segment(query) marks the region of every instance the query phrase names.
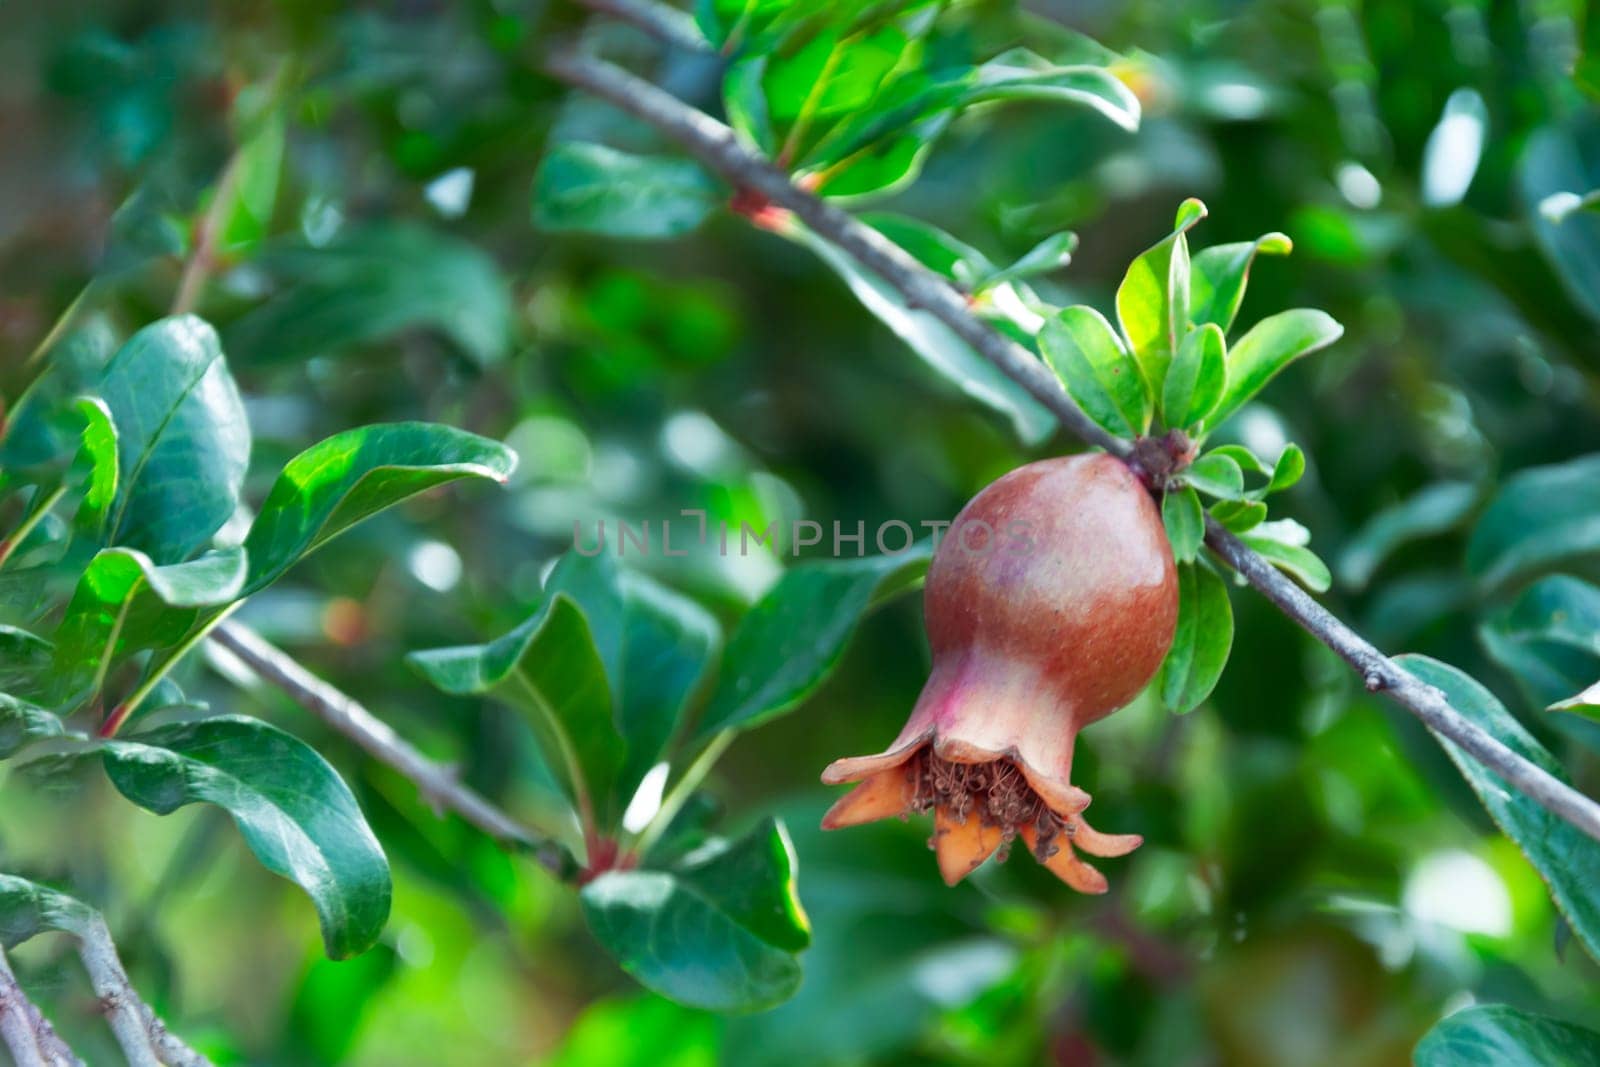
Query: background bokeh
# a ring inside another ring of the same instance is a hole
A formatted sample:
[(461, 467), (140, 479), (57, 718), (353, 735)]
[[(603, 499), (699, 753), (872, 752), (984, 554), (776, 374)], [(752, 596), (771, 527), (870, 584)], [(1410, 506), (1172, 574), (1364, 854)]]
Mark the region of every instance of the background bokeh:
[[(269, 218), (244, 238), (200, 306), (220, 330), (255, 429), (253, 500), (282, 461), (324, 435), (365, 422), (425, 417), (509, 441), (523, 459), (509, 492), (472, 486), (426, 496), (345, 536), (247, 609), (248, 620), (508, 807), (538, 802), (526, 728), (504, 707), (435, 694), (401, 662), (406, 651), (497, 635), (528, 615), (576, 520), (660, 521), (692, 507), (733, 524), (944, 519), (998, 473), (1072, 442), (1024, 450), (1006, 422), (931, 374), (813, 256), (723, 213), (687, 238), (654, 244), (541, 233), (530, 222), (531, 179), (548, 140), (601, 129), (614, 144), (649, 143), (641, 129), (541, 77), (536, 57), (582, 21), (575, 8), (537, 3), (20, 3), (0, 5), (0, 378), (8, 382), (86, 283), (95, 282), (89, 323), (110, 345), (169, 306), (198, 207), (263, 102), (292, 85), (280, 190)], [(1579, 1021), (1600, 1016), (1596, 964), (1568, 937), (1534, 869), (1494, 828), (1436, 742), (1249, 590), (1237, 590), (1234, 659), (1209, 702), (1180, 718), (1145, 700), (1086, 732), (1076, 770), (1108, 830), (1142, 832), (1146, 846), (1107, 867), (1111, 894), (1074, 896), (1029, 862), (989, 867), (955, 891), (940, 885), (921, 825), (886, 824), (822, 837), (820, 769), (835, 756), (877, 750), (899, 728), (927, 668), (916, 597), (866, 620), (836, 675), (799, 711), (740, 739), (716, 769), (712, 791), (735, 827), (776, 811), (789, 820), (815, 935), (799, 996), (767, 1013), (722, 1020), (640, 993), (588, 939), (569, 890), (469, 829), (271, 691), (234, 688), (226, 659), (187, 665), (190, 694), (283, 724), (315, 742), (350, 780), (395, 866), (395, 912), (382, 946), (350, 963), (325, 961), (305, 899), (254, 865), (218, 811), (143, 814), (86, 776), (11, 776), (0, 811), (0, 859), (7, 869), (64, 880), (106, 912), (136, 981), (175, 1027), (221, 1062), (292, 1064), (1092, 1064), (1398, 1064), (1441, 1013), (1478, 998)], [(1119, 50), (1146, 115), (1137, 135), (1071, 110), (1021, 104), (966, 115), (941, 142), (918, 183), (883, 206), (934, 222), (1003, 263), (1061, 228), (1080, 234), (1075, 261), (1037, 284), (1049, 297), (1107, 308), (1126, 262), (1164, 233), (1184, 196), (1206, 200), (1198, 245), (1287, 232), (1295, 254), (1257, 262), (1242, 321), (1289, 306), (1323, 307), (1348, 327), (1342, 342), (1289, 371), (1222, 433), (1270, 455), (1291, 439), (1307, 448), (1310, 472), (1277, 508), (1307, 525), (1337, 578), (1326, 603), (1387, 649), (1426, 652), (1473, 673), (1563, 757), (1581, 789), (1600, 791), (1600, 727), (1545, 716), (1548, 679), (1509, 668), (1485, 638), (1510, 596), (1485, 593), (1462, 569), (1475, 509), (1511, 471), (1600, 451), (1600, 216), (1542, 217), (1544, 197), (1600, 187), (1600, 120), (1569, 68), (1585, 32), (1577, 0), (1189, 1), (1028, 5)], [(638, 562), (731, 622), (773, 580), (787, 557), (698, 555)], [(89, 1058), (106, 1046), (68, 953), (44, 938), (14, 954), (21, 974)], [(716, 62), (659, 52), (626, 29), (604, 30), (606, 47), (689, 100), (716, 106)], [(1452, 487), (1403, 514), (1391, 509), (1441, 482)]]

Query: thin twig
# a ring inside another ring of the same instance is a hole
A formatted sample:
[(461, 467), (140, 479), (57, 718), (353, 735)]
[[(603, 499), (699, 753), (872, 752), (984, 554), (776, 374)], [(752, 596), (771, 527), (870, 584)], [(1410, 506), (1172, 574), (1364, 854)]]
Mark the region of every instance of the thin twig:
[[(649, 124), (713, 168), (738, 189), (751, 191), (792, 212), (817, 234), (842, 249), (897, 290), (908, 303), (931, 314), (1048, 407), (1072, 434), (1124, 457), (1131, 447), (1091, 422), (1039, 359), (973, 314), (959, 291), (871, 228), (793, 184), (783, 172), (747, 150), (729, 127), (614, 65), (589, 56), (569, 52), (547, 56), (544, 68), (557, 79), (588, 91)], [(1510, 785), (1595, 839), (1600, 841), (1600, 805), (1521, 756), (1452, 708), (1442, 693), (1415, 678), (1314, 601), (1301, 588), (1208, 517), (1206, 544), (1283, 612), (1359, 671), (1369, 689), (1385, 691), (1395, 702), (1499, 775)]]
[(546, 56), (545, 68), (558, 79), (587, 90), (652, 125), (702, 159), (738, 189), (751, 191), (792, 212), (816, 233), (835, 244), (897, 289), (911, 307), (929, 313), (1044, 404), (1074, 436), (1124, 457), (1132, 446), (1098, 426), (1068, 397), (1051, 371), (1035, 356), (972, 314), (967, 297), (922, 265), (886, 237), (819, 198), (796, 187), (782, 171), (749, 152), (727, 126), (614, 65), (569, 50)]
[(28, 999), (11, 970), (4, 951), (0, 948), (0, 1044), (4, 1045), (17, 1067), (81, 1067), (82, 1063), (60, 1037), (38, 1007)]
[(633, 0), (584, 0), (585, 6), (596, 12), (632, 24), (658, 40), (686, 51), (706, 51), (709, 47), (709, 43), (696, 25), (692, 17), (683, 11), (664, 5)]
[(459, 781), (452, 769), (425, 756), (355, 700), (310, 672), (291, 656), (271, 644), (250, 628), (233, 620), (219, 625), (209, 637), (256, 673), (376, 759), (393, 768), (416, 785), (430, 805), (455, 812), (472, 825), (500, 841), (533, 851), (540, 863), (561, 877), (569, 873), (561, 852), (547, 837), (522, 824)]
[(135, 991), (120, 960), (111, 936), (102, 919), (97, 915), (78, 935), (79, 955), (111, 1028), (131, 1067), (213, 1067), (210, 1060), (189, 1047), (172, 1033)]

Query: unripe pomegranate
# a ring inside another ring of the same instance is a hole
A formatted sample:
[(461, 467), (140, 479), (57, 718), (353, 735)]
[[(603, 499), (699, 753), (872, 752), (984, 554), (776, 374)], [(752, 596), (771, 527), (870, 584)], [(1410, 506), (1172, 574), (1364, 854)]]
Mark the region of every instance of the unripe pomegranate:
[(1077, 732), (1132, 700), (1157, 671), (1173, 640), (1178, 606), (1175, 566), (1158, 509), (1124, 462), (1105, 454), (1051, 458), (1021, 467), (983, 489), (958, 515), (934, 556), (924, 590), (924, 614), (933, 656), (932, 672), (902, 732), (883, 754), (837, 760), (822, 775), (827, 784), (860, 783), (829, 810), (822, 825), (830, 830), (913, 812), (934, 811), (934, 846), (942, 876), (952, 886), (1019, 835), (1038, 860), (1070, 886), (1087, 894), (1105, 892), (1105, 878), (1073, 851), (1108, 857), (1130, 853), (1143, 838), (1095, 832), (1081, 817), (1091, 798), (1069, 780)]

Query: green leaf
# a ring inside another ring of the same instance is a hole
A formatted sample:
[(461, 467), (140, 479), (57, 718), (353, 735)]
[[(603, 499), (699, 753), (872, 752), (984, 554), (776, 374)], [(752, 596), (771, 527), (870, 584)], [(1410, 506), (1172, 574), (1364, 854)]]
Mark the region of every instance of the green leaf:
[(286, 124), (282, 111), (273, 111), (262, 118), (241, 145), (219, 183), (217, 193), (219, 200), (210, 210), (219, 221), (217, 246), (221, 252), (236, 254), (257, 245), (269, 232), (276, 203), (286, 139)]
[(375, 224), (341, 234), (325, 247), (287, 247), (257, 257), (256, 264), (281, 284), (276, 294), (234, 322), (227, 330), (227, 348), (245, 364), (292, 361), (333, 355), (413, 329), (430, 329), (441, 333), (478, 365), (492, 365), (506, 356), (511, 349), (515, 316), (508, 285), (493, 259), (473, 243), (409, 223)]
[(1465, 482), (1441, 482), (1425, 487), (1405, 500), (1374, 515), (1358, 529), (1346, 544), (1338, 565), (1342, 582), (1354, 589), (1364, 588), (1378, 569), (1398, 548), (1412, 541), (1439, 535), (1455, 529), (1469, 516), (1480, 498), (1479, 488)]
[(1263, 522), (1240, 535), (1243, 542), (1278, 568), (1290, 574), (1313, 592), (1325, 592), (1331, 585), (1331, 574), (1325, 563), (1308, 548), (1310, 533), (1304, 526), (1293, 520), (1285, 519), (1272, 522)]
[[(1541, 209), (1550, 197), (1600, 185), (1595, 148), (1600, 144), (1600, 126), (1593, 120), (1592, 109), (1579, 109), (1565, 122), (1552, 122), (1532, 130), (1519, 157), (1517, 183), (1524, 219), (1571, 302), (1592, 320), (1600, 319), (1600, 216), (1591, 211), (1546, 213)], [(1571, 205), (1570, 199), (1558, 200), (1554, 206)]]
[(1573, 712), (1591, 719), (1600, 720), (1600, 681), (1598, 681), (1574, 696), (1550, 705), (1549, 710)]
[(1252, 241), (1213, 246), (1194, 254), (1191, 265), (1191, 321), (1196, 327), (1214, 323), (1225, 333), (1231, 329), (1243, 298), (1250, 268), (1257, 254), (1288, 255), (1292, 250), (1292, 243), (1286, 235), (1274, 232)]
[(1141, 371), (1109, 323), (1095, 309), (1080, 305), (1067, 308), (1045, 322), (1037, 337), (1042, 355), (1073, 398), (1096, 423), (1114, 435), (1130, 439), (1147, 431), (1151, 415), (1150, 399)]
[(1207, 425), (1213, 427), (1220, 425), (1261, 391), (1271, 379), (1293, 361), (1327, 346), (1343, 335), (1343, 327), (1323, 311), (1302, 308), (1288, 310), (1261, 320), (1232, 346), (1227, 359), (1227, 384), (1219, 404), (1208, 418)]
[(543, 1067), (716, 1067), (721, 1023), (715, 1016), (683, 1007), (646, 992), (632, 997), (608, 997), (587, 1005), (563, 1037), (559, 1047), (548, 1060), (541, 1061)]
[(1283, 448), (1274, 467), (1268, 484), (1263, 491), (1263, 496), (1287, 490), (1299, 482), (1306, 469), (1306, 458), (1302, 448), (1292, 443), (1287, 443)]
[(1167, 373), (1162, 393), (1161, 418), (1169, 428), (1190, 428), (1199, 425), (1218, 403), (1224, 389), (1226, 373), (1225, 357), (1226, 345), (1221, 328), (1209, 323), (1189, 332), (1183, 339)]
[(1053, 272), (1066, 266), (1078, 244), (1077, 234), (1065, 231), (1048, 236), (1008, 267), (995, 271), (982, 279), (975, 288), (979, 292), (1010, 281), (1020, 280)]
[(1015, 48), (984, 62), (967, 76), (965, 90), (953, 104), (955, 110), (964, 110), (981, 102), (999, 100), (1041, 100), (1075, 104), (1096, 112), (1128, 132), (1137, 130), (1140, 119), (1140, 105), (1133, 91), (1103, 67), (1087, 65), (1062, 66), (1024, 48)]
[(1550, 223), (1558, 224), (1574, 213), (1581, 212), (1600, 212), (1600, 189), (1593, 189), (1583, 194), (1567, 191), (1549, 194), (1538, 203), (1538, 213), (1541, 218)]
[(1237, 534), (1258, 526), (1265, 520), (1268, 510), (1265, 504), (1258, 501), (1237, 501), (1223, 500), (1211, 507), (1211, 513), (1224, 527)]
[(146, 554), (126, 548), (103, 549), (91, 561), (80, 578), (56, 634), (55, 664), (63, 697), (75, 693), (93, 677), (104, 678), (111, 665), (132, 652), (174, 645), (192, 629), (202, 608), (225, 605), (238, 598), (245, 582), (246, 561), (243, 549), (234, 547), (209, 552), (188, 562), (159, 566)]
[(60, 718), (48, 710), (10, 695), (0, 693), (0, 760), (9, 758), (36, 741), (65, 736), (67, 732)]
[[(1513, 840), (1543, 876), (1554, 901), (1589, 954), (1600, 959), (1600, 900), (1593, 888), (1600, 884), (1600, 849), (1578, 829), (1515, 790), (1487, 768), (1441, 736), (1440, 742), (1498, 826)], [(1397, 661), (1419, 680), (1442, 691), (1452, 708), (1520, 755), (1564, 782), (1567, 778), (1561, 764), (1530, 735), (1486, 688), (1456, 668), (1425, 656), (1405, 655)]]
[(84, 419), (77, 464), (83, 469), (83, 493), (75, 521), (78, 527), (93, 541), (98, 542), (104, 537), (106, 520), (115, 501), (118, 478), (118, 445), (117, 432), (108, 406), (98, 397), (81, 397), (76, 404), (77, 411)]
[(1564, 1067), (1600, 1067), (1600, 1033), (1576, 1025), (1528, 1013), (1503, 1004), (1473, 1005), (1442, 1019), (1418, 1043), (1413, 1058), (1414, 1067), (1549, 1067), (1558, 1063)]
[(697, 603), (641, 574), (627, 570), (622, 574), (624, 657), (618, 725), (628, 748), (617, 797), (625, 806), (647, 771), (659, 760), (681, 725), (690, 700), (707, 676), (722, 636), (715, 618)]
[(867, 105), (844, 117), (802, 157), (807, 171), (825, 176), (820, 190), (827, 198), (882, 194), (902, 188), (916, 178), (930, 149), (958, 114), (985, 102), (1015, 100), (1049, 101), (1086, 107), (1129, 131), (1138, 127), (1140, 104), (1131, 90), (1107, 70), (1096, 64), (1061, 65), (1020, 47), (976, 66), (933, 72), (917, 70), (891, 80)]
[[(807, 247), (837, 273), (863, 305), (931, 367), (966, 394), (1009, 417), (1019, 438), (1026, 444), (1038, 444), (1055, 432), (1057, 425), (1053, 415), (1029, 393), (977, 353), (946, 326), (926, 312), (910, 308), (898, 291), (804, 227), (797, 227), (786, 236)], [(874, 219), (873, 224), (882, 230), (882, 219)]]
[(1233, 456), (1213, 452), (1199, 458), (1181, 473), (1184, 481), (1198, 491), (1207, 495), (1228, 500), (1242, 501), (1244, 497), (1244, 482), (1243, 473)]
[(275, 580), (297, 561), (359, 521), (424, 490), (465, 477), (481, 477), (504, 483), (516, 465), (516, 455), (498, 442), (446, 426), (416, 422), (372, 425), (339, 433), (307, 449), (286, 465), (263, 503), (244, 543), (251, 567), (243, 594), (249, 595)]
[(1215, 572), (1197, 562), (1178, 566), (1179, 611), (1174, 640), (1158, 676), (1157, 686), (1163, 702), (1171, 712), (1181, 714), (1194, 709), (1209, 695), (1221, 675), (1230, 654), (1234, 628), (1231, 607), (1225, 582)]
[(769, 158), (776, 155), (779, 149), (768, 108), (762, 82), (765, 75), (766, 56), (757, 55), (730, 64), (723, 81), (723, 99), (730, 126), (759, 154)]
[(1526, 469), (1508, 478), (1478, 520), (1470, 536), (1466, 553), (1466, 566), (1483, 588), (1491, 589), (1554, 566), (1566, 560), (1600, 551), (1600, 454), (1593, 454), (1560, 464)]
[(333, 768), (309, 746), (277, 728), (247, 717), (224, 716), (161, 727), (128, 739), (105, 742), (103, 759), (114, 786), (134, 803), (163, 816), (191, 803), (211, 803), (228, 811), (252, 852), (267, 869), (298, 884), (316, 907), (328, 956), (342, 959), (370, 948), (380, 935), (389, 915), (391, 886), (388, 863), (350, 791)]
[(1180, 563), (1193, 563), (1204, 537), (1204, 512), (1200, 499), (1193, 488), (1183, 487), (1170, 490), (1164, 495), (1161, 508), (1164, 527), (1175, 558)]
[(1249, 449), (1241, 445), (1228, 444), (1215, 447), (1209, 451), (1207, 455), (1225, 456), (1234, 460), (1243, 472), (1265, 475), (1270, 473), (1269, 469), (1262, 460)]
[(137, 332), (107, 364), (97, 389), (117, 430), (119, 475), (107, 525), (108, 542), (142, 550), (160, 565), (182, 561), (207, 544), (236, 508), (251, 449), (248, 420), (215, 331), (201, 319), (186, 315), (161, 320)]
[(725, 196), (717, 181), (692, 161), (656, 156), (635, 155), (596, 144), (566, 141), (547, 152), (534, 178), (534, 224), (545, 231), (572, 231), (631, 238), (662, 238), (678, 236), (696, 228)]
[(1116, 293), (1117, 317), (1154, 397), (1163, 395), (1168, 367), (1178, 352), (1189, 327), (1190, 265), (1185, 233), (1207, 214), (1204, 204), (1192, 198), (1180, 204), (1173, 232), (1133, 260)]
[(1523, 591), (1509, 609), (1495, 614), (1481, 625), (1478, 633), (1489, 655), (1514, 677), (1535, 707), (1551, 705), (1568, 698), (1600, 672), (1600, 587), (1570, 576), (1555, 575), (1537, 581)]
[(783, 1002), (799, 987), (801, 972), (795, 955), (810, 943), (810, 929), (795, 888), (795, 857), (783, 824), (769, 818), (738, 842), (715, 841), (665, 870), (617, 871), (604, 874), (587, 885), (581, 893), (584, 914), (596, 938), (628, 973), (648, 988), (682, 1004), (722, 1012), (754, 1011)]
[(613, 815), (619, 814), (612, 803), (625, 753), (625, 742), (617, 727), (604, 662), (583, 611), (568, 593), (547, 590), (548, 596), (538, 612), (516, 628), (488, 644), (437, 649), (410, 654), (407, 661), (440, 690), (457, 695), (489, 695), (522, 711), (534, 728), (549, 764), (561, 768), (569, 796), (585, 816), (598, 816), (602, 827), (609, 827)]
[(66, 932), (78, 937), (94, 936), (103, 920), (95, 910), (72, 896), (40, 884), (0, 873), (0, 947), (11, 949), (41, 933), (52, 931)]
[(862, 615), (873, 605), (880, 587), (909, 588), (906, 577), (924, 572), (931, 554), (925, 543), (905, 553), (853, 560), (806, 563), (790, 568), (777, 583), (740, 621), (725, 648), (720, 678), (699, 724), (696, 737), (705, 740), (727, 729), (749, 729), (797, 707), (834, 670)]

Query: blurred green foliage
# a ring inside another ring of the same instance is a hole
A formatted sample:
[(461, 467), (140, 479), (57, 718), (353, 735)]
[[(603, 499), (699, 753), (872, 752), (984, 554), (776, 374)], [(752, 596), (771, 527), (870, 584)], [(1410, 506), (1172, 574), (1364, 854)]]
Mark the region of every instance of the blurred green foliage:
[[(196, 309), (217, 326), (255, 439), (241, 495), (266, 501), (275, 471), (316, 441), (365, 423), (426, 419), (508, 442), (522, 457), (505, 493), (479, 485), (423, 494), (345, 534), (248, 604), (244, 617), (503, 805), (534, 820), (558, 790), (524, 719), (491, 699), (428, 689), (404, 660), (415, 650), (482, 644), (531, 618), (575, 524), (662, 522), (692, 508), (729, 525), (947, 520), (979, 486), (1027, 459), (1073, 446), (1023, 405), (987, 407), (910, 353), (818, 258), (721, 210), (670, 243), (537, 229), (531, 198), (550, 145), (590, 141), (645, 158), (670, 152), (646, 128), (541, 76), (540, 50), (570, 46), (583, 12), (546, 2), (351, 6), (292, 0), (272, 5), (16, 4), (1, 7), (0, 390), (10, 408), (62, 316), (50, 363), (95, 365), (170, 306), (199, 244), (216, 263)], [(214, 809), (155, 818), (77, 766), (8, 765), (0, 814), (0, 870), (66, 886), (107, 915), (136, 983), (174, 1028), (220, 1063), (549, 1064), (1401, 1064), (1443, 1013), (1481, 1000), (1546, 1018), (1466, 1011), (1428, 1038), (1419, 1063), (1502, 1062), (1514, 1046), (1572, 1063), (1600, 1009), (1600, 972), (1526, 857), (1497, 830), (1441, 746), (1255, 595), (1234, 592), (1233, 659), (1197, 710), (1175, 717), (1153, 692), (1085, 734), (1076, 779), (1148, 843), (1114, 868), (1108, 897), (1078, 898), (1028, 862), (987, 867), (954, 891), (940, 885), (919, 825), (886, 824), (822, 836), (820, 768), (836, 755), (878, 750), (904, 719), (927, 667), (915, 597), (895, 600), (860, 624), (835, 673), (790, 714), (739, 736), (674, 826), (680, 856), (719, 812), (735, 832), (784, 816), (812, 938), (795, 998), (772, 1010), (724, 1019), (641, 992), (599, 949), (569, 888), (450, 817), (271, 690), (235, 686), (227, 657), (191, 655), (176, 671), (187, 698), (291, 728), (338, 767), (390, 860), (394, 902), (378, 948), (343, 963), (326, 960), (306, 898), (260, 869)], [(1289, 372), (1211, 436), (1275, 461), (1291, 438), (1305, 449), (1305, 475), (1273, 507), (1313, 531), (1334, 578), (1326, 602), (1388, 650), (1420, 652), (1468, 672), (1586, 793), (1600, 793), (1600, 724), (1546, 708), (1600, 678), (1594, 607), (1600, 563), (1594, 453), (1600, 453), (1600, 214), (1547, 210), (1600, 185), (1593, 18), (1576, 1), (1348, 0), (1033, 5), (1031, 16), (985, 0), (953, 5), (939, 54), (964, 63), (1023, 45), (1110, 66), (1099, 110), (1025, 101), (938, 119), (936, 146), (835, 190), (892, 189), (873, 205), (934, 224), (1003, 265), (1068, 229), (1079, 237), (1070, 265), (1027, 280), (1050, 302), (1110, 309), (1126, 263), (1170, 232), (1174, 202), (1204, 198), (1208, 244), (1286, 233), (1295, 254), (1255, 262), (1241, 327), (1288, 306), (1323, 307), (1347, 329), (1341, 342)], [(653, 579), (705, 606), (730, 634), (793, 559), (786, 540), (769, 551), (636, 560)], [(11, 954), (21, 979), (90, 1063), (116, 1057), (63, 943), (44, 936)], [(583, 35), (690, 100), (716, 110), (727, 90), (715, 59), (660, 51), (629, 28), (597, 23)], [(846, 126), (859, 97), (842, 83), (797, 135), (799, 113), (768, 116), (796, 166), (831, 166), (826, 119)], [(7, 612), (65, 594), (24, 565), (44, 531), (0, 575)], [(41, 651), (7, 630), (0, 674), (25, 680)], [(1143, 111), (1137, 134), (1105, 119), (1121, 88)], [(806, 83), (803, 52), (764, 84)], [(5, 530), (26, 519), (25, 497), (0, 500)], [(1118, 55), (1043, 28), (1042, 19), (1079, 29)]]

